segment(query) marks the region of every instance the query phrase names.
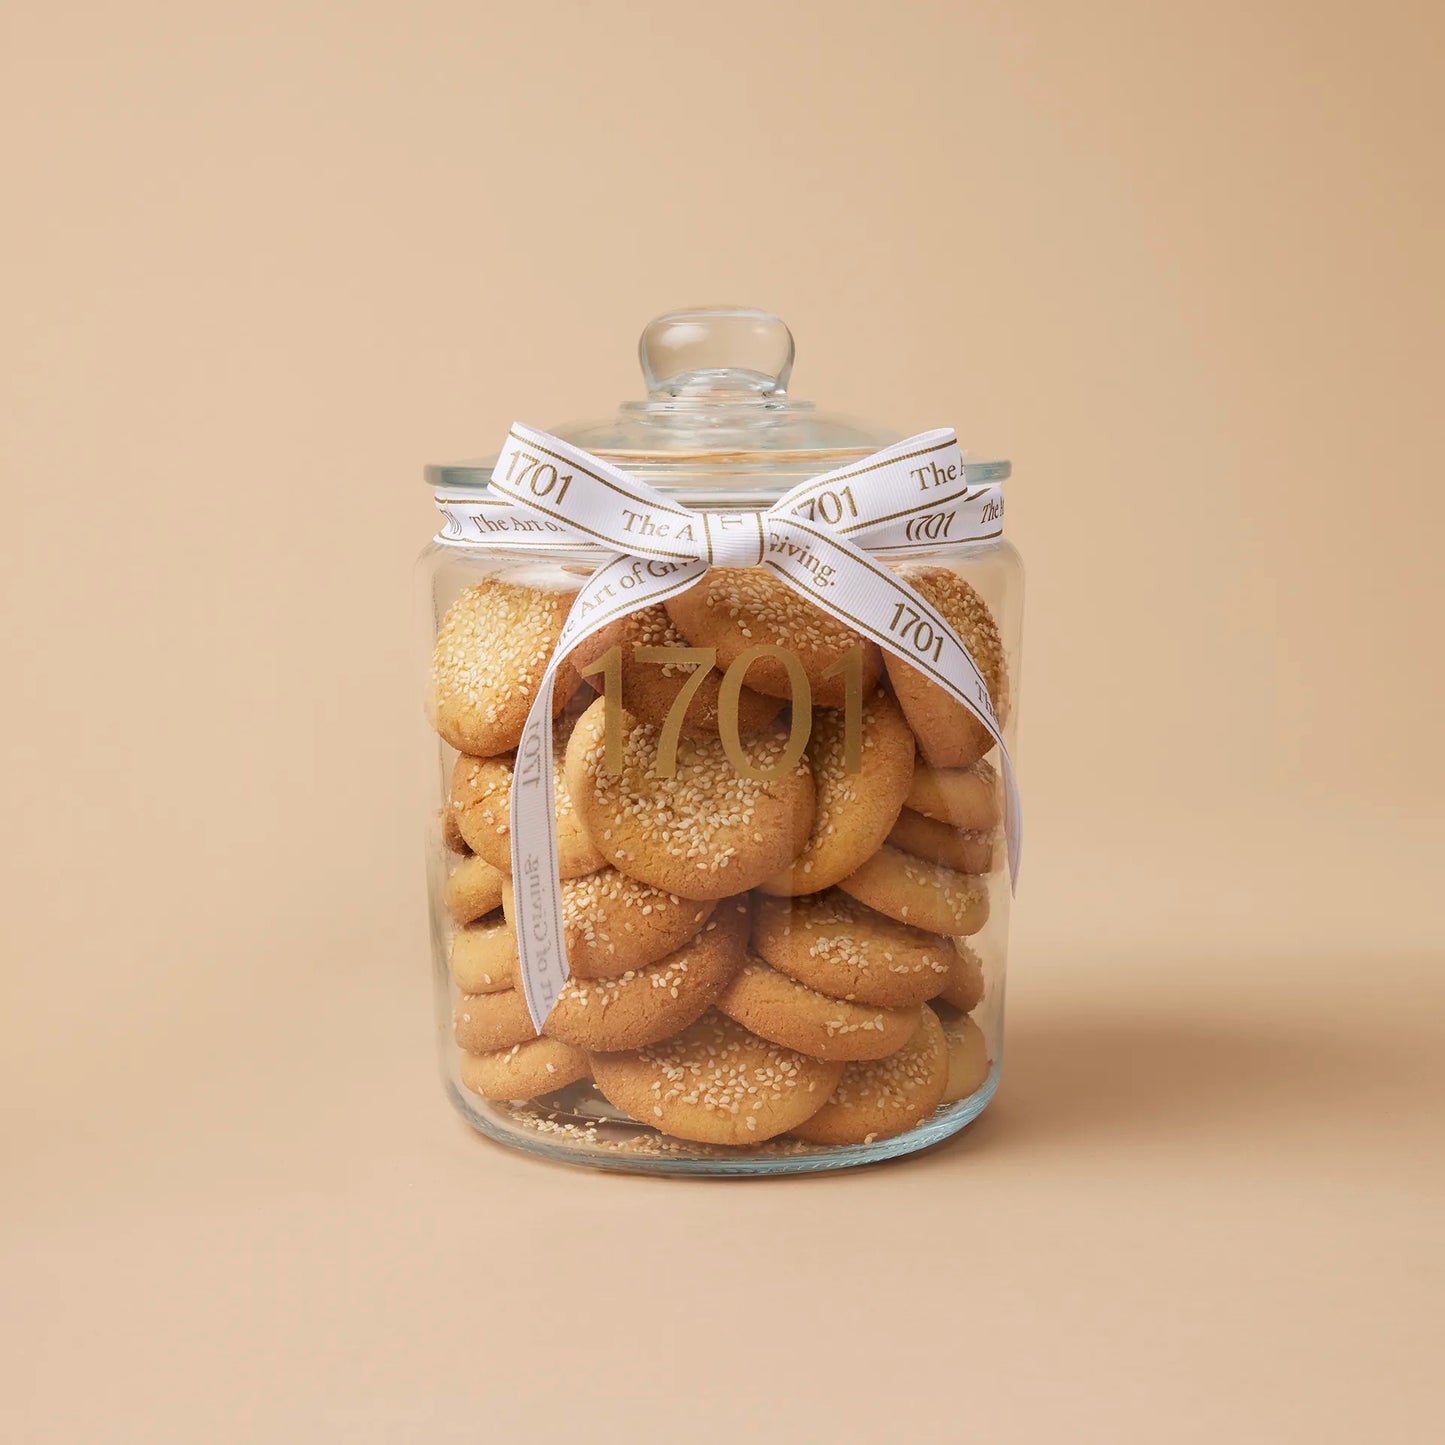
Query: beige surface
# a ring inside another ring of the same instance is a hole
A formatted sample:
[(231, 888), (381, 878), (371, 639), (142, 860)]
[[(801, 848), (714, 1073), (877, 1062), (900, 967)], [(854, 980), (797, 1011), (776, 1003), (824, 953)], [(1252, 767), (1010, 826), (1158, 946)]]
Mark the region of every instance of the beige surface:
[[(0, 1435), (28, 1441), (630, 1439), (906, 1440), (1254, 1441), (1434, 1438), (1442, 1268), (1440, 466), (1441, 12), (1430, 4), (655, 5), (140, 4), (11, 6), (0, 83), (6, 173), (3, 286), (4, 925), (0, 1132)], [(432, 526), (419, 463), (490, 448), (514, 414), (545, 426), (636, 393), (632, 338), (651, 313), (706, 299), (773, 306), (799, 334), (796, 392), (909, 428), (945, 423), (1016, 458), (1010, 524), (1032, 567), (1021, 748), (1030, 836), (1015, 935), (1009, 1066), (997, 1107), (959, 1142), (913, 1164), (835, 1179), (693, 1185), (574, 1174), (491, 1149), (450, 1116), (432, 1075), (417, 847), (411, 556)]]

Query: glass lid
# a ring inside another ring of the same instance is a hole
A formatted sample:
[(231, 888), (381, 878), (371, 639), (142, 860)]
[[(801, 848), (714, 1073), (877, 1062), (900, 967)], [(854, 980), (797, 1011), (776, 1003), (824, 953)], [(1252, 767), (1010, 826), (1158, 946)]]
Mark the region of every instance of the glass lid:
[[(647, 397), (623, 403), (612, 418), (545, 428), (667, 491), (684, 491), (712, 505), (746, 501), (856, 460), (902, 437), (902, 433), (818, 410), (814, 404), (787, 395), (794, 357), (793, 335), (780, 317), (764, 311), (739, 307), (707, 307), (669, 312), (648, 323), (639, 341), (639, 356)], [(426, 468), (427, 482), (440, 489), (485, 488), (494, 457)], [(974, 459), (965, 452), (966, 476), (970, 484), (1001, 480), (1010, 474), (1007, 461)]]

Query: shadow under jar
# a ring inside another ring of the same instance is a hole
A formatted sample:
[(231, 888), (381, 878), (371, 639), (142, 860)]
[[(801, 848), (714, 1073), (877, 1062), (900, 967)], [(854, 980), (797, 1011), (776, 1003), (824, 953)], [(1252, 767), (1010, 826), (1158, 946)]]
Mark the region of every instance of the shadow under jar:
[[(484, 520), (466, 540), (449, 524), (420, 557), (428, 635), (426, 711), (438, 742), (428, 823), (429, 898), (442, 1070), (454, 1104), (485, 1135), (523, 1150), (608, 1169), (722, 1176), (816, 1171), (882, 1160), (933, 1145), (975, 1119), (995, 1092), (1000, 1064), (1009, 899), (998, 753), (987, 730), (925, 675), (790, 589), (768, 566), (711, 567), (685, 593), (631, 611), (580, 643), (560, 667), (553, 698), (553, 781), (563, 931), (570, 974), (538, 1034), (522, 991), (511, 868), (510, 803), (514, 763), (523, 725), (578, 588), (610, 555), (542, 527), (489, 546)], [(761, 511), (798, 483), (864, 459), (900, 435), (824, 414), (786, 394), (794, 343), (782, 321), (761, 311), (722, 309), (670, 313), (647, 326), (639, 348), (649, 393), (608, 420), (556, 432), (691, 509)], [(905, 543), (871, 557), (909, 581), (953, 627), (981, 672), (1010, 751), (1017, 714), (1022, 578), (1019, 555), (1000, 534), (960, 544), (925, 518)], [(441, 506), (485, 497), (490, 462), (428, 467)], [(1009, 464), (962, 454), (967, 488), (1001, 483)]]

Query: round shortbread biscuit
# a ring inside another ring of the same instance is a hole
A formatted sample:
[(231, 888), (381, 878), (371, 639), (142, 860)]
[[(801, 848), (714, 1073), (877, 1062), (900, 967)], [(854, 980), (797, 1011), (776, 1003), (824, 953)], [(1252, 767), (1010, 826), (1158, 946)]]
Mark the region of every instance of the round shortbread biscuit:
[[(605, 699), (598, 698), (579, 719), (569, 744), (566, 766), (567, 785), (586, 831), (609, 861), (623, 873), (684, 898), (715, 899), (745, 892), (792, 862), (808, 837), (814, 812), (814, 784), (803, 759), (784, 776), (772, 781), (740, 775), (718, 738), (679, 739), (673, 777), (658, 777), (655, 766), (660, 730), (621, 713), (621, 771), (613, 775), (605, 767)], [(777, 765), (787, 743), (787, 730), (777, 724), (741, 744), (751, 769), (765, 771)]]
[[(459, 829), (471, 851), (505, 873), (511, 872), (510, 806), (515, 755), (514, 751), (491, 758), (458, 757), (454, 770), (450, 795)], [(564, 779), (566, 732), (560, 729), (554, 737), (553, 787), (560, 875), (564, 879), (578, 878), (603, 867), (606, 861), (592, 843), (574, 809)]]
[[(440, 736), (462, 753), (484, 758), (515, 749), (543, 674), (555, 648), (576, 593), (541, 590), (489, 578), (463, 590), (447, 612), (437, 635), (427, 700), (428, 714)], [(575, 672), (562, 668), (555, 683), (553, 711), (560, 713), (578, 682)]]
[(609, 1102), (632, 1118), (674, 1137), (715, 1145), (750, 1145), (794, 1129), (822, 1105), (840, 1079), (844, 1065), (810, 1058), (760, 1038), (714, 1009), (673, 1037), (637, 1051), (594, 1055), (591, 1061), (595, 1082)]
[(920, 759), (915, 764), (912, 780), (905, 801), (905, 807), (930, 819), (968, 830), (990, 829), (998, 825), (1002, 818), (1002, 800), (997, 770), (985, 760), (961, 769), (934, 769)]
[(991, 1069), (986, 1040), (982, 1030), (970, 1017), (957, 1022), (943, 1024), (948, 1050), (948, 1075), (942, 1102), (953, 1103), (965, 1098), (977, 1091), (986, 1082)]
[(937, 997), (964, 1014), (970, 1013), (983, 1000), (986, 984), (982, 962), (972, 947), (961, 938), (954, 938), (954, 956), (947, 981)]
[(502, 915), (490, 915), (456, 931), (449, 949), (449, 966), (453, 980), (464, 994), (499, 992), (514, 987), (517, 981), (518, 951), (512, 925)]
[(468, 1053), (483, 1054), (535, 1039), (538, 1035), (529, 1015), (522, 987), (515, 987), (501, 992), (460, 996), (453, 1009), (454, 1038), (459, 1047)]
[(754, 909), (753, 949), (764, 961), (803, 985), (834, 998), (886, 1007), (909, 1007), (933, 997), (948, 983), (958, 959), (949, 939), (902, 924), (877, 912), (837, 890), (797, 899), (761, 898)]
[[(717, 648), (719, 670), (724, 671), (743, 653), (761, 645), (779, 646), (797, 657), (810, 685), (813, 705), (843, 707), (847, 682), (841, 665), (851, 648), (861, 648), (861, 672), (865, 696), (881, 676), (881, 655), (877, 646), (807, 600), (766, 568), (712, 568), (694, 587), (664, 603), (671, 619), (693, 645)], [(794, 700), (786, 664), (775, 655), (764, 654), (754, 661), (742, 680), (752, 689), (770, 696)]]
[(936, 1014), (925, 1007), (919, 1009), (920, 1021), (911, 1037), (899, 1050), (882, 1059), (847, 1064), (837, 1087), (823, 1107), (791, 1132), (798, 1137), (814, 1143), (837, 1145), (869, 1143), (903, 1133), (930, 1115), (944, 1099), (949, 1077), (950, 1056), (944, 1030)]
[(1000, 834), (998, 828), (962, 829), (905, 807), (886, 840), (889, 844), (916, 857), (944, 864), (962, 873), (979, 874), (993, 871), (1001, 864)]
[[(580, 978), (608, 978), (657, 961), (697, 936), (717, 904), (712, 900), (687, 900), (636, 880), (607, 865), (586, 877), (561, 883), (563, 929), (570, 975)], [(504, 887), (502, 906), (507, 917), (515, 925), (514, 896), (510, 880)]]
[(898, 1050), (920, 1022), (918, 1008), (894, 1009), (840, 1000), (805, 986), (756, 958), (751, 956), (717, 1001), (718, 1009), (760, 1036), (814, 1058), (838, 1061), (880, 1058)]
[(661, 960), (618, 976), (600, 979), (568, 979), (544, 1025), (544, 1033), (592, 1052), (635, 1050), (671, 1036), (697, 1019), (713, 1002), (742, 966), (749, 932), (749, 903), (745, 897), (722, 902), (694, 939)]
[(461, 1054), (458, 1072), (463, 1086), (485, 1098), (500, 1101), (523, 1101), (546, 1094), (590, 1076), (590, 1063), (585, 1052), (556, 1039), (538, 1038), (484, 1054)]
[(762, 884), (766, 892), (788, 895), (810, 894), (828, 888), (860, 867), (886, 838), (897, 819), (912, 782), (915, 740), (901, 711), (887, 691), (878, 688), (861, 708), (860, 766), (856, 772), (847, 772), (847, 718), (843, 709), (816, 709), (812, 715), (812, 729), (806, 755), (815, 785), (816, 807), (812, 829), (802, 851), (787, 869)]
[(444, 897), (447, 909), (457, 923), (467, 924), (491, 912), (501, 905), (504, 874), (484, 860), (473, 855), (463, 858), (451, 872), (444, 887)]
[[(680, 649), (692, 646), (660, 603), (627, 615), (578, 644), (568, 659), (580, 672), (601, 660), (612, 645), (620, 647), (621, 706), (640, 721), (660, 727), (666, 723), (676, 700), (699, 663), (645, 661), (637, 655), (637, 649), (658, 648)], [(717, 736), (719, 729), (719, 696), (723, 673), (715, 665), (695, 689), (683, 717), (682, 733), (692, 737)], [(785, 702), (743, 686), (737, 698), (737, 724), (740, 735), (747, 737), (766, 727), (779, 713)], [(597, 691), (603, 691), (603, 675), (599, 670), (589, 677)]]
[[(991, 736), (971, 712), (916, 667), (891, 652), (884, 658), (894, 689), (917, 738), (921, 754), (935, 767), (963, 768), (983, 757), (994, 745)], [(1008, 673), (1002, 641), (994, 618), (977, 590), (950, 570), (938, 567), (910, 567), (899, 569), (899, 576), (913, 587), (948, 621), (970, 653), (986, 684), (1000, 725), (1006, 719), (1009, 701)]]
[(927, 931), (954, 936), (972, 935), (982, 928), (990, 915), (987, 882), (883, 845), (867, 863), (837, 885), (846, 893), (889, 917)]

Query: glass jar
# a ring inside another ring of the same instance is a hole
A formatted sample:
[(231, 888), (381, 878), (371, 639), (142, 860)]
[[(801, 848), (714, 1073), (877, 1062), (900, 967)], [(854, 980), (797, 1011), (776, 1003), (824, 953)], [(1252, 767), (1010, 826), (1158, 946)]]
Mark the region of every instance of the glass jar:
[[(952, 628), (988, 689), (993, 730), (897, 650), (882, 646), (808, 599), (762, 559), (729, 551), (732, 566), (634, 561), (631, 571), (693, 565), (684, 589), (634, 607), (623, 596), (601, 629), (579, 639), (567, 621), (581, 587), (599, 588), (615, 546), (599, 544), (568, 513), (563, 458), (652, 487), (663, 515), (710, 514), (709, 538), (763, 515), (790, 488), (844, 468), (862, 480), (897, 434), (821, 413), (786, 394), (794, 343), (785, 325), (767, 313), (727, 308), (669, 313), (643, 331), (639, 354), (649, 393), (608, 421), (526, 435), (535, 448), (494, 460), (427, 468), (447, 523), (421, 556), (431, 661), (425, 710), (436, 735), (435, 794), (428, 809), (429, 890), (438, 1032), (445, 1083), (458, 1110), (485, 1135), (523, 1150), (610, 1169), (717, 1175), (805, 1172), (862, 1164), (916, 1151), (954, 1134), (984, 1109), (998, 1086), (1010, 888), (999, 738), (1011, 752), (1019, 679), (1022, 570), (1017, 552), (1001, 535), (1003, 462), (948, 452), (952, 472), (923, 458), (895, 492), (914, 509), (883, 543), (857, 553), (864, 571), (882, 565), (917, 591)], [(556, 883), (514, 853), (514, 770), (537, 798), (541, 752), (522, 738), (545, 668), (566, 636), (551, 696)], [(534, 978), (532, 923), (551, 919), (566, 944), (556, 1003)], [(554, 512), (528, 510), (488, 492), (498, 483), (528, 478)], [(845, 524), (847, 488), (832, 515), (819, 494), (809, 515), (816, 530)], [(961, 541), (944, 502), (963, 497), (981, 509)], [(929, 511), (902, 494), (938, 486), (938, 504)], [(928, 622), (916, 623), (912, 642), (934, 646)]]

